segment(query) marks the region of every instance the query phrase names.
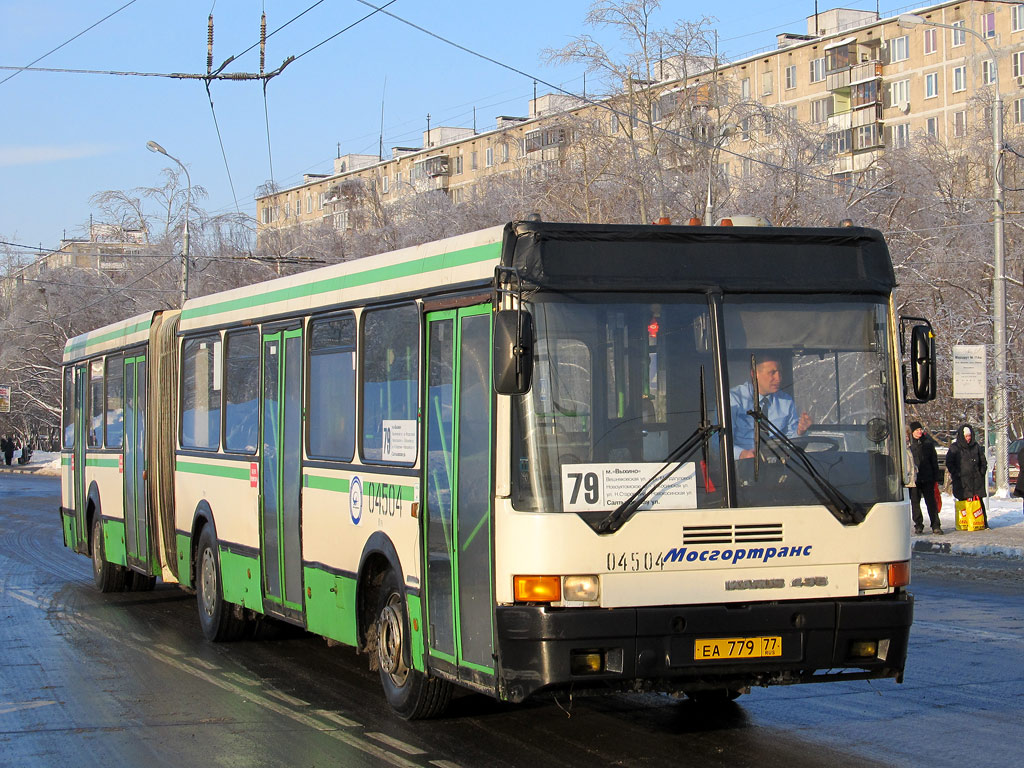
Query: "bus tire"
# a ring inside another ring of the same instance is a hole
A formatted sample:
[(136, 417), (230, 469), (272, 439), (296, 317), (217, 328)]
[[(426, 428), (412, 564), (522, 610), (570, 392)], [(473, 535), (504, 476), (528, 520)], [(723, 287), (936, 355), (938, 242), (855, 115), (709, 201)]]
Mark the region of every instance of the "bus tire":
[(376, 624), (376, 648), (378, 667), (381, 681), (388, 704), (403, 719), (410, 720), (430, 718), (440, 715), (448, 705), (451, 695), (451, 683), (434, 676), (429, 677), (411, 667), (410, 646), (411, 637), (404, 590), (394, 571), (388, 570), (378, 595), (379, 599)]
[(223, 642), (238, 639), (244, 630), (244, 623), (235, 618), (233, 607), (224, 601), (216, 538), (212, 524), (202, 528), (196, 553), (195, 582), (199, 618), (202, 630), (207, 639), (213, 642)]
[(101, 520), (98, 514), (93, 519), (91, 531), (91, 549), (94, 583), (101, 593), (121, 591), (125, 588), (125, 569), (118, 565), (110, 562), (106, 559)]

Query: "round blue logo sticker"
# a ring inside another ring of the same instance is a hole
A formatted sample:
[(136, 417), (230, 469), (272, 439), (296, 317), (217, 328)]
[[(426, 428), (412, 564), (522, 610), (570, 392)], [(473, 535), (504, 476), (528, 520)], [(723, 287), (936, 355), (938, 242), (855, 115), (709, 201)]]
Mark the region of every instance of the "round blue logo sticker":
[(363, 492), (361, 480), (358, 476), (353, 476), (350, 482), (349, 498), (350, 508), (350, 516), (354, 524), (358, 525), (361, 519), (363, 504)]

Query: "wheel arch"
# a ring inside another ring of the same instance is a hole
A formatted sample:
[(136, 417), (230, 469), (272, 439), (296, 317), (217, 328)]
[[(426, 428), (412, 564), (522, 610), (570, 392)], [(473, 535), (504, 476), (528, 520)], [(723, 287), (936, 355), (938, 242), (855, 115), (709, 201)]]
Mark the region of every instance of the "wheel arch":
[(196, 560), (198, 541), (203, 529), (208, 525), (212, 527), (214, 539), (218, 541), (212, 508), (204, 498), (197, 505), (193, 515), (190, 531), (188, 566), (188, 583), (195, 587), (196, 565)]
[(365, 650), (367, 628), (376, 621), (377, 594), (382, 584), (384, 575), (391, 569), (397, 576), (406, 592), (405, 578), (398, 552), (390, 537), (382, 531), (375, 531), (368, 539), (361, 554), (357, 574), (357, 591), (356, 600), (357, 622), (357, 640), (359, 650)]

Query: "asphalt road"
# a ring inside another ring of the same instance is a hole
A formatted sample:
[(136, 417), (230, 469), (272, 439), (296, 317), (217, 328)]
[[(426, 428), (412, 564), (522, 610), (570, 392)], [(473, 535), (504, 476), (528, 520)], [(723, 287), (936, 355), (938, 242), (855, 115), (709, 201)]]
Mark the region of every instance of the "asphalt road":
[(915, 556), (914, 588), (918, 601), (905, 684), (882, 680), (756, 690), (726, 707), (709, 709), (660, 695), (542, 699), (510, 707), (471, 693), (457, 697), (446, 719), (409, 724), (391, 716), (365, 658), (282, 625), (264, 627), (259, 638), (219, 646), (206, 642), (199, 631), (194, 598), (173, 587), (158, 586), (153, 592), (102, 595), (93, 588), (89, 560), (63, 548), (57, 515), (58, 485), (55, 478), (0, 475), (0, 765), (23, 766), (327, 766), (643, 766), (666, 765), (737, 766), (1002, 766), (1016, 764), (1024, 734), (1024, 616), (1020, 571), (948, 555)]

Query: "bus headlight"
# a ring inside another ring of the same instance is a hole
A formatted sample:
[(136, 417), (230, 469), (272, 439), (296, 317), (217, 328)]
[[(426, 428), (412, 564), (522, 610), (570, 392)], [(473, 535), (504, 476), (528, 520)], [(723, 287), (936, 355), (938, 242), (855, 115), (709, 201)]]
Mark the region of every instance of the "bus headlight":
[(888, 587), (888, 569), (887, 564), (877, 563), (871, 564), (860, 564), (858, 577), (860, 590), (865, 590), (882, 589)]
[(565, 602), (596, 602), (600, 596), (600, 585), (599, 578), (595, 575), (576, 575), (563, 577), (562, 596)]
[(863, 564), (859, 565), (859, 590), (866, 590), (881, 589), (889, 587), (895, 588), (910, 585), (910, 561), (902, 561), (893, 563), (883, 563)]

